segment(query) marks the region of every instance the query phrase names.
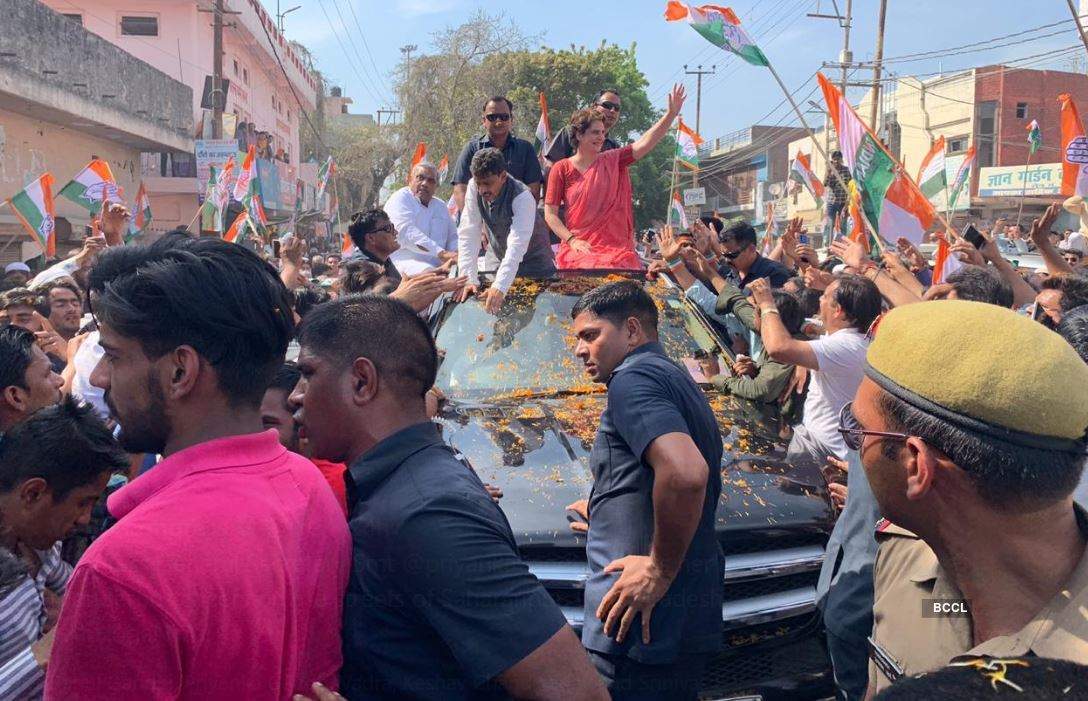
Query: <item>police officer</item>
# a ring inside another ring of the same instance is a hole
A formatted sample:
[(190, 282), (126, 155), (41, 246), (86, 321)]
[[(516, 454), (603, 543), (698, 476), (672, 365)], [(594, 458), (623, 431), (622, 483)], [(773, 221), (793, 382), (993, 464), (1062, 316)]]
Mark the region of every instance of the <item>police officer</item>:
[(1088, 514), (1073, 502), (1072, 493), (1084, 467), (1088, 419), (1088, 367), (1061, 337), (1013, 311), (985, 303), (951, 300), (899, 307), (888, 314), (867, 354), (866, 375), (853, 403), (843, 408), (840, 430), (850, 447), (859, 451), (869, 482), (887, 522), (878, 529), (879, 550), (875, 567), (874, 625), (870, 645), (870, 690), (881, 690), (901, 676), (939, 669), (962, 655), (1001, 657), (1032, 655), (1088, 664)]

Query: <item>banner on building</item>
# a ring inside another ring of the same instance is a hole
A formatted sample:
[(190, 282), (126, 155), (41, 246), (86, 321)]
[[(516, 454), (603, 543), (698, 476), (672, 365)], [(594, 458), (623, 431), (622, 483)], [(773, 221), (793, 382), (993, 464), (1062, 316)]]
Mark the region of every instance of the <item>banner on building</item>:
[(195, 157), (197, 169), (198, 192), (203, 193), (207, 192), (207, 186), (210, 174), (210, 166), (215, 166), (216, 169), (221, 169), (229, 158), (238, 154), (238, 142), (234, 139), (198, 139), (195, 143)]
[(980, 169), (979, 174), (978, 197), (985, 197), (1060, 196), (1062, 177), (1062, 163), (1044, 163), (1042, 164), (1032, 164), (1026, 167), (1022, 165), (998, 167), (988, 167)]

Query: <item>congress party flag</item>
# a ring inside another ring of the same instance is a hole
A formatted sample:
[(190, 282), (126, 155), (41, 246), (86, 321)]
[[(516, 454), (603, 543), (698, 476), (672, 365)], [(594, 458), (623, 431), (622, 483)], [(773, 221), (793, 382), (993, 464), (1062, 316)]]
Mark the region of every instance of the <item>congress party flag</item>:
[(438, 165), (437, 172), (439, 185), (443, 184), (449, 172), (449, 163), (448, 154), (444, 154)]
[(957, 172), (950, 189), (948, 210), (953, 210), (960, 194), (969, 177), (976, 159), (976, 149), (972, 145), (968, 150), (964, 159)]
[(880, 231), (889, 232), (895, 236), (905, 238), (917, 246), (923, 243), (925, 234), (933, 223), (936, 213), (932, 205), (919, 188), (914, 187), (906, 173), (900, 169), (886, 193), (878, 226)]
[(546, 99), (544, 93), (539, 92), (540, 116), (536, 129), (535, 136), (536, 145), (538, 153), (542, 153), (547, 146), (551, 139), (551, 130)]
[(21, 223), (44, 254), (48, 257), (54, 256), (56, 239), (55, 230), (55, 210), (52, 189), (55, 180), (51, 174), (45, 173), (7, 201)]
[(683, 122), (682, 118), (678, 118), (676, 137), (677, 147), (675, 156), (679, 164), (693, 170), (699, 170), (699, 161), (698, 148), (703, 142), (702, 137)]
[(103, 198), (116, 202), (122, 199), (121, 194), (109, 165), (106, 161), (99, 159), (94, 159), (67, 184), (60, 190), (59, 194), (87, 209), (90, 213), (95, 213), (100, 209)]
[(951, 250), (951, 247), (943, 233), (937, 236), (937, 248), (934, 259), (934, 267), (932, 277), (932, 284), (935, 285), (945, 282), (948, 278), (952, 274), (963, 267), (963, 263), (958, 258)]
[(933, 144), (921, 164), (918, 177), (918, 183), (922, 193), (930, 200), (938, 194), (945, 191), (947, 184), (946, 168), (945, 164), (946, 146), (945, 138), (942, 134)]
[(1062, 145), (1061, 149), (1063, 170), (1061, 194), (1066, 197), (1074, 195), (1084, 196), (1088, 195), (1088, 147), (1088, 139), (1085, 135), (1084, 128), (1076, 106), (1068, 92), (1059, 95)]
[(233, 189), (233, 199), (239, 201), (244, 201), (250, 191), (255, 173), (255, 145), (250, 145), (244, 159)]
[(671, 210), (672, 214), (675, 219), (680, 230), (689, 230), (689, 223), (686, 212), (681, 199), (679, 192), (674, 191), (671, 203)]
[(798, 152), (793, 161), (789, 177), (792, 180), (799, 183), (808, 190), (815, 200), (818, 208), (822, 206), (822, 198), (825, 192), (824, 186), (812, 171), (808, 156), (804, 153)]
[(125, 242), (128, 243), (146, 231), (153, 218), (151, 210), (150, 201), (146, 189), (145, 184), (141, 182), (134, 204), (134, 212), (129, 223), (129, 230), (125, 237)]
[(427, 145), (423, 142), (419, 142), (416, 147), (412, 157), (410, 169), (414, 169), (419, 163), (424, 162), (427, 158)]
[(1029, 155), (1034, 155), (1042, 145), (1042, 139), (1041, 130), (1037, 120), (1033, 119), (1026, 128), (1028, 132), (1027, 138), (1029, 145)]
[(768, 59), (743, 29), (739, 20), (731, 9), (713, 5), (691, 6), (677, 0), (668, 0), (665, 16), (667, 22), (687, 20), (693, 29), (714, 45), (724, 50), (734, 53), (750, 64), (758, 66), (769, 66)]
[(336, 165), (331, 154), (318, 170), (318, 183), (316, 196), (316, 200), (320, 200), (324, 194), (330, 180), (337, 173)]
[(235, 219), (233, 223), (223, 236), (223, 240), (233, 243), (237, 243), (239, 238), (244, 235), (247, 229), (257, 231), (247, 210), (243, 209)]

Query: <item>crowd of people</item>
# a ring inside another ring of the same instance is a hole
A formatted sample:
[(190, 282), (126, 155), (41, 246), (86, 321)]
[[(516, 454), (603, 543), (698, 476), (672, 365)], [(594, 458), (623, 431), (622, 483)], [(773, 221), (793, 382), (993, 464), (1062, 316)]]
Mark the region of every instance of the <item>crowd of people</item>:
[[(437, 170), (421, 162), (383, 207), (354, 214), (347, 229), (357, 252), (327, 254), (290, 235), (264, 256), (246, 247), (176, 229), (149, 244), (120, 245), (129, 214), (121, 203), (106, 203), (79, 253), (36, 274), (20, 262), (5, 269), (0, 308), (0, 699), (17, 698), (696, 699), (706, 664), (721, 649), (724, 560), (715, 528), (724, 444), (707, 390), (778, 408), (790, 464), (823, 471), (838, 515), (817, 588), (840, 698), (925, 698), (978, 677), (1014, 684), (1020, 667), (1046, 668), (1063, 680), (1088, 666), (1088, 515), (1074, 499), (1088, 448), (1088, 280), (1080, 233), (1050, 231), (1061, 209), (1055, 204), (1026, 233), (997, 221), (976, 243), (953, 242), (958, 269), (933, 285), (933, 264), (904, 238), (878, 252), (839, 237), (822, 254), (806, 243), (799, 219), (769, 248), (749, 223), (708, 216), (635, 245), (627, 168), (657, 145), (685, 100), (677, 87), (661, 120), (635, 143), (623, 146), (608, 135), (621, 109), (620, 94), (608, 88), (550, 144), (544, 164), (512, 131), (512, 103), (498, 96), (483, 105), (483, 135), (465, 145), (454, 174), (457, 221), (437, 196)], [(589, 563), (581, 638), (523, 561), (501, 504), (501, 485), (484, 484), (432, 421), (445, 397), (435, 383), (442, 355), (425, 320), (440, 302), (474, 303), (499, 316), (514, 279), (584, 268), (629, 269), (633, 274), (585, 293), (571, 311), (572, 353), (608, 395), (589, 461), (594, 488), (578, 512)], [(680, 288), (726, 342), (721, 354), (701, 359), (704, 386), (658, 342), (658, 309), (642, 284), (642, 270)], [(1046, 270), (1017, 270), (1001, 253), (1022, 246), (1039, 252)], [(961, 603), (966, 615), (926, 615), (931, 600)]]

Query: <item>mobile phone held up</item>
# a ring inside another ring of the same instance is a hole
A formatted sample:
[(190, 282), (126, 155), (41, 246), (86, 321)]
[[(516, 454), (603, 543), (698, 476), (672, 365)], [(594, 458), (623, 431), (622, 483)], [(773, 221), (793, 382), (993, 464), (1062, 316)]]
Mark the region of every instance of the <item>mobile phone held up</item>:
[(986, 243), (986, 239), (977, 229), (974, 225), (968, 223), (964, 228), (960, 236), (970, 243), (977, 249), (982, 249)]
[(277, 259), (281, 257), (281, 250), (282, 244), (279, 239), (275, 239), (272, 241), (273, 257)]

